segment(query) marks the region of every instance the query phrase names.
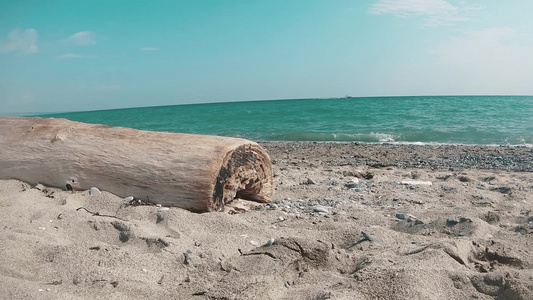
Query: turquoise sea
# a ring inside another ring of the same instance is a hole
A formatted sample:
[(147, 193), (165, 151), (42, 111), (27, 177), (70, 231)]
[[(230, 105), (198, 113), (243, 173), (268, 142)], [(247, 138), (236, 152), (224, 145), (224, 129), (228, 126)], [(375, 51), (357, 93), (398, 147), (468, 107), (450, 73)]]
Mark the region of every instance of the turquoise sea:
[(182, 132), (242, 137), (258, 141), (351, 141), (375, 143), (425, 143), (515, 145), (533, 145), (533, 96), (437, 96), (421, 97), (381, 97), (280, 100), (199, 104), (119, 109), (40, 115), (44, 117), (59, 117), (77, 121), (158, 131)]

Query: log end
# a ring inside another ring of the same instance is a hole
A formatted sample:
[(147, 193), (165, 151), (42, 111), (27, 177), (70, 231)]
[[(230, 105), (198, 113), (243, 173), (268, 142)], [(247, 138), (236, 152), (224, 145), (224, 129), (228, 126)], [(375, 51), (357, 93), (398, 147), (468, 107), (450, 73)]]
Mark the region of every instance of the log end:
[(273, 176), (272, 165), (268, 153), (259, 145), (255, 143), (250, 143), (239, 146), (227, 154), (215, 182), (215, 187), (213, 193), (213, 201), (211, 207), (216, 211), (222, 210), (225, 204), (237, 198), (264, 203), (271, 201), (273, 194)]

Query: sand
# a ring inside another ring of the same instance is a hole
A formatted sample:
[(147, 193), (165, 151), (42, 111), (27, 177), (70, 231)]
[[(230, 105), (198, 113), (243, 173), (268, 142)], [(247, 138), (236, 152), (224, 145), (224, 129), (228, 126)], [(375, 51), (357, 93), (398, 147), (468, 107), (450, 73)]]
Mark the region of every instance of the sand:
[(88, 190), (74, 192), (41, 186), (32, 186), (17, 180), (0, 180), (0, 298), (11, 299), (396, 299), (533, 299), (533, 148), (506, 147), (383, 145), (316, 143), (262, 143), (273, 159), (276, 185), (274, 202), (242, 211), (249, 203), (237, 199), (225, 212), (197, 214), (181, 209), (142, 205), (125, 205), (123, 199), (105, 191), (91, 196)]

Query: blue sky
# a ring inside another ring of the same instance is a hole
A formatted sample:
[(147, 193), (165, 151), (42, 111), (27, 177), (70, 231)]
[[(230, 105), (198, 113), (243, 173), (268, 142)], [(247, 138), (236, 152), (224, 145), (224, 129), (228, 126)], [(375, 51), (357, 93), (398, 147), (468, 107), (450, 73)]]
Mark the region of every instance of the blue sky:
[(449, 1), (441, 0), (228, 0), (162, 1), (2, 0), (0, 4), (0, 114), (36, 112), (53, 112), (210, 102), (302, 98), (321, 98), (351, 96), (426, 95), (533, 95), (533, 0), (502, 1), (498, 0)]

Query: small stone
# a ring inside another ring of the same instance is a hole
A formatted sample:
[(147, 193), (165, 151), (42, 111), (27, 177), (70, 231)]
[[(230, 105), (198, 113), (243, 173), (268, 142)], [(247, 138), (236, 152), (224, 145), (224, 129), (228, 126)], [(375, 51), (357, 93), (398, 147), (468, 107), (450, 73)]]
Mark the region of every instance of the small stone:
[(363, 231), (361, 231), (362, 236), (363, 234), (364, 239), (371, 242), (375, 241), (376, 240), (367, 233)]
[(404, 219), (408, 218), (409, 215), (407, 214), (402, 213), (398, 213), (394, 216), (397, 216), (395, 217), (401, 220), (405, 220)]
[(401, 184), (406, 185), (412, 186), (415, 185), (426, 185), (431, 186), (432, 184), (432, 182), (428, 181), (410, 180), (405, 180), (400, 182)]
[(503, 194), (507, 194), (507, 195), (511, 194), (511, 188), (509, 187), (499, 187), (495, 188), (492, 188), (489, 190), (499, 192)]
[(270, 246), (274, 244), (275, 243), (275, 239), (273, 238), (272, 238), (268, 240), (266, 244), (266, 246)]
[(326, 208), (318, 206), (314, 208), (313, 211), (313, 212), (320, 213), (327, 213), (329, 212)]
[(458, 179), (459, 181), (464, 182), (470, 182), (473, 180), (469, 178), (470, 177), (464, 176), (459, 176)]
[(499, 214), (496, 213), (491, 211), (492, 212), (488, 212), (485, 218), (486, 221), (490, 224), (495, 224), (500, 222), (500, 218)]
[(134, 201), (135, 198), (133, 196), (129, 196), (124, 198), (124, 203), (129, 204)]
[(268, 205), (270, 210), (271, 209), (277, 209), (278, 207), (279, 206), (274, 203), (270, 203)]
[(358, 181), (353, 181), (345, 184), (345, 187), (349, 189), (357, 189), (361, 190), (363, 188), (367, 186), (363, 184)]
[(310, 185), (315, 184), (317, 184), (310, 178), (308, 178), (306, 182), (306, 184)]
[(98, 188), (94, 187), (91, 187), (89, 191), (89, 194), (92, 196), (97, 196), (101, 194), (101, 192)]
[(447, 217), (446, 224), (448, 226), (453, 226), (459, 223), (459, 220), (455, 217), (449, 217), (448, 219)]
[(188, 250), (182, 254), (184, 254), (184, 263), (185, 265), (189, 265), (190, 264), (192, 259), (191, 260), (190, 254), (193, 253), (189, 250)]
[(170, 210), (170, 208), (168, 207), (161, 207), (157, 210), (161, 212)]

